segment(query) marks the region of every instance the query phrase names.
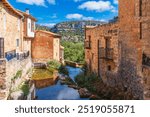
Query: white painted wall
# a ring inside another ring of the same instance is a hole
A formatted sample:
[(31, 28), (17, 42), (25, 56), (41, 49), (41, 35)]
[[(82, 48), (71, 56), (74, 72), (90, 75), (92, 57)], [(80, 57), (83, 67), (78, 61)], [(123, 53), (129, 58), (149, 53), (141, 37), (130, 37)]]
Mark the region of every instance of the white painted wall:
[[(29, 18), (27, 19), (27, 35), (28, 37), (34, 37), (34, 32), (31, 32), (31, 19)], [(35, 23), (34, 23), (35, 24)], [(35, 25), (34, 25), (35, 26)]]

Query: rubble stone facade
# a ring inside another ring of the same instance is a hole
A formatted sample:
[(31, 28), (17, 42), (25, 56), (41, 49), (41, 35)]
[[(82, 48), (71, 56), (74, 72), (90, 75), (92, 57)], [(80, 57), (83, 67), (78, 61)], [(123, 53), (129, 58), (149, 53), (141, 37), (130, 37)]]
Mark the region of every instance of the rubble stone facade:
[(11, 87), (12, 81), (12, 80), (18, 71), (22, 71), (22, 75), (21, 79), (25, 79), (24, 78), (27, 72), (32, 66), (31, 57), (30, 55), (31, 51), (31, 47), (27, 47), (30, 46), (31, 46), (31, 39), (26, 40), (24, 37), (24, 33), (28, 30), (24, 30), (24, 14), (21, 13), (10, 5), (10, 3), (6, 0), (1, 0), (0, 3), (0, 99), (7, 99), (9, 95)]
[[(146, 99), (150, 98), (150, 83), (149, 85), (150, 79), (150, 42), (149, 38), (150, 36), (150, 1), (146, 0), (119, 0), (119, 20), (114, 24), (107, 24), (99, 26), (92, 28), (86, 27), (85, 54), (85, 58), (90, 71), (95, 72), (102, 78), (104, 82), (108, 84), (108, 85), (121, 87), (125, 92), (130, 92), (134, 97), (134, 99)], [(100, 45), (100, 49), (98, 49)], [(105, 49), (105, 51), (101, 49)], [(114, 33), (109, 32), (115, 32)]]
[(57, 34), (50, 32), (39, 30), (37, 31), (36, 31), (34, 40), (32, 40), (32, 58), (33, 62), (46, 62), (50, 60), (55, 60), (60, 61), (60, 42), (61, 36)]

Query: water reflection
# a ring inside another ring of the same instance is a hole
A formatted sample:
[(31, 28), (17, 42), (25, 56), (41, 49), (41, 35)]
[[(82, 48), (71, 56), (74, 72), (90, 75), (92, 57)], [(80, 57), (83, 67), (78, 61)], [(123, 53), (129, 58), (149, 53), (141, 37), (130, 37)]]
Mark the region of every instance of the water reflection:
[[(79, 95), (78, 90), (73, 90), (75, 89), (69, 88), (69, 87), (65, 85), (61, 85), (59, 80), (56, 85), (50, 86), (45, 88), (39, 89), (36, 90), (36, 95), (38, 96), (38, 100), (82, 100), (86, 100), (86, 98), (83, 98), (81, 99)], [(67, 69), (68, 67), (70, 77), (74, 80), (74, 77), (81, 72), (81, 69), (79, 68), (74, 68), (67, 66)]]

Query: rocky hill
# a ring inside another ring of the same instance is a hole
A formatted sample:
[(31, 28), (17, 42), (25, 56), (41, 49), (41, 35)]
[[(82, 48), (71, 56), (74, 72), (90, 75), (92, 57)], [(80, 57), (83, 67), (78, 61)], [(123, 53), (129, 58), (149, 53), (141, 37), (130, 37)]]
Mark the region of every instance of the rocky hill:
[(78, 42), (82, 42), (84, 39), (84, 29), (85, 25), (94, 26), (103, 24), (105, 22), (97, 21), (66, 21), (68, 22), (63, 22), (56, 24), (53, 28), (52, 26), (51, 31), (59, 34), (62, 35), (62, 40), (71, 41)]

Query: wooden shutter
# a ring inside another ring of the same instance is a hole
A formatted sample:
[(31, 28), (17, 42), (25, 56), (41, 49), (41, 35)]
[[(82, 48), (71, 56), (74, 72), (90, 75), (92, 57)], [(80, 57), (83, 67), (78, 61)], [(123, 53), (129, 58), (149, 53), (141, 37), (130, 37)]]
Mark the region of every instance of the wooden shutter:
[(4, 38), (0, 38), (0, 58), (4, 58)]

